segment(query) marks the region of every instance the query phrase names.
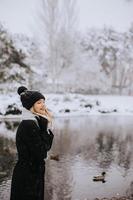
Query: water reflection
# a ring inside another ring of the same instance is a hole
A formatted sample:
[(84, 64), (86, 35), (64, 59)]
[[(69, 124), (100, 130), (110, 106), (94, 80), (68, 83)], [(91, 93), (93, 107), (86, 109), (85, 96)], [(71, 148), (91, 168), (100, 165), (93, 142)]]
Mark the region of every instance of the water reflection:
[[(47, 174), (47, 178), (50, 187), (47, 188), (47, 192), (52, 196), (46, 199), (77, 199), (86, 199), (84, 198), (92, 199), (95, 197), (113, 196), (118, 194), (122, 195), (126, 193), (127, 188), (129, 188), (133, 178), (133, 174), (132, 170), (133, 164), (133, 149), (132, 145), (133, 137), (132, 131), (133, 127), (131, 118), (121, 118), (117, 119), (111, 118), (98, 118), (82, 119), (75, 118), (68, 120), (59, 120), (56, 125), (56, 139), (52, 151), (60, 154), (61, 159), (63, 163), (63, 165), (67, 164), (67, 170), (64, 166), (64, 172), (63, 170), (63, 166), (61, 166), (62, 163), (55, 163), (53, 167), (53, 163), (49, 162), (49, 171), (53, 176), (53, 182), (51, 182), (51, 178)], [(69, 196), (61, 194), (56, 198), (54, 194), (57, 194), (57, 187), (53, 188), (53, 183), (60, 188), (61, 188), (60, 183), (64, 184), (64, 189), (67, 182), (63, 180), (65, 173), (67, 177), (66, 180), (70, 180), (71, 186), (68, 191)], [(101, 184), (97, 183), (92, 183), (92, 177), (97, 174), (101, 173), (103, 171), (107, 171), (107, 182), (105, 183), (106, 187)], [(53, 173), (54, 169), (58, 167), (58, 175)], [(58, 181), (56, 183), (56, 176)], [(51, 190), (55, 192), (50, 193)]]
[(133, 181), (131, 181), (130, 185), (126, 192), (126, 195), (132, 197), (133, 199)]
[[(48, 154), (59, 154), (61, 160), (57, 161), (47, 159), (46, 164), (46, 175), (45, 200), (80, 200), (106, 197), (110, 197), (118, 195), (132, 195), (133, 187), (133, 173), (132, 169), (133, 165), (133, 132), (132, 134), (133, 126), (133, 117), (113, 117), (90, 116), (92, 117), (85, 118), (55, 119), (55, 140), (52, 149)], [(5, 133), (10, 130), (12, 137), (15, 133), (18, 122), (8, 122), (10, 121), (0, 123), (0, 133), (2, 133), (0, 139), (0, 171), (7, 171), (9, 172), (6, 178), (4, 178), (4, 183), (0, 181), (0, 200), (3, 189), (5, 194), (9, 191), (11, 174), (15, 159), (15, 148), (14, 137), (11, 139), (3, 137), (3, 130)], [(93, 176), (101, 173), (102, 171), (106, 171), (107, 175), (105, 183), (94, 183), (92, 180)], [(8, 199), (5, 195), (2, 200), (6, 200)]]
[[(4, 138), (0, 136), (0, 172), (10, 172), (10, 167), (11, 169), (12, 164), (14, 161), (15, 156), (14, 151), (14, 143), (13, 141), (8, 139), (9, 138)], [(1, 174), (3, 173), (0, 173), (0, 177), (2, 176)]]
[(10, 130), (15, 131), (19, 124), (19, 122), (17, 121), (5, 121), (5, 125), (8, 130)]
[(14, 141), (4, 137), (0, 136), (0, 199), (4, 200), (8, 200), (9, 199), (10, 189), (10, 182), (12, 169), (15, 161), (16, 155), (15, 146)]
[(116, 134), (118, 135), (113, 134), (113, 131), (108, 133), (107, 134), (106, 131), (103, 133), (99, 133), (96, 139), (96, 143), (97, 149), (96, 147), (97, 155), (97, 159), (99, 163), (100, 166), (106, 168), (104, 167), (108, 168), (111, 164), (113, 162), (118, 165), (125, 168), (125, 170), (128, 170), (131, 166), (132, 152), (133, 148), (132, 147), (133, 135), (127, 135), (123, 138), (122, 139), (121, 134)]

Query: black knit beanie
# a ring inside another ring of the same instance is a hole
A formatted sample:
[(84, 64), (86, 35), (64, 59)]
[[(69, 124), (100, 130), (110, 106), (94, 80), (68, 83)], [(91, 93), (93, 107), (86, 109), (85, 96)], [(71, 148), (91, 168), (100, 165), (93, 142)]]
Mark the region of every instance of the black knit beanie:
[(29, 110), (30, 110), (30, 109), (34, 104), (35, 102), (41, 99), (44, 99), (45, 101), (45, 98), (40, 92), (36, 91), (28, 90), (26, 87), (22, 86), (18, 88), (17, 92), (20, 96), (21, 101), (23, 106), (24, 107)]

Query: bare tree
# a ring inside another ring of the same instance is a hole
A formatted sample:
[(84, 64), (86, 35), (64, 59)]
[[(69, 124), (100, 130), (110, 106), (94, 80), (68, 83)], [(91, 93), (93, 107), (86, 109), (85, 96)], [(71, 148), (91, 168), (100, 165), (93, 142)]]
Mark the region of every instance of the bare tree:
[(39, 15), (39, 19), (41, 27), (40, 29), (42, 33), (41, 33), (44, 46), (45, 54), (45, 58), (47, 61), (47, 66), (49, 69), (53, 86), (54, 92), (56, 89), (56, 85), (58, 82), (59, 75), (61, 72), (65, 67), (69, 67), (72, 63), (74, 56), (74, 50), (75, 46), (74, 37), (74, 28), (76, 20), (76, 16), (75, 1), (71, 0), (41, 0), (41, 7)]

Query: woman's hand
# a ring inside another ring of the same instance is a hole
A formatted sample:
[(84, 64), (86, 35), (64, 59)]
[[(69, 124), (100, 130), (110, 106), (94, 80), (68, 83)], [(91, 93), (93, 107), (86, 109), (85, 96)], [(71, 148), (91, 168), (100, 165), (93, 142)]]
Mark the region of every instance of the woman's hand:
[(37, 112), (36, 113), (33, 107), (31, 108), (31, 112), (37, 115), (44, 117), (46, 117), (50, 123), (52, 120), (52, 116), (53, 118), (51, 111), (50, 113), (46, 107), (45, 105), (44, 109), (42, 109)]

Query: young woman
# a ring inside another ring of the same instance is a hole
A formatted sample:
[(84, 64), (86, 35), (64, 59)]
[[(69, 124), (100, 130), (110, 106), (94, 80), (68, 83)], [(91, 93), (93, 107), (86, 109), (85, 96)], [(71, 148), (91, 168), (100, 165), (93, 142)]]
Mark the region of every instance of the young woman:
[(23, 107), (24, 107), (32, 113), (32, 118), (22, 120), (17, 130), (16, 137), (16, 144), (18, 155), (18, 160), (14, 168), (12, 177), (11, 190), (10, 200), (44, 200), (44, 186), (45, 164), (45, 159), (47, 156), (47, 151), (49, 151), (51, 147), (53, 139), (53, 135), (52, 131), (48, 128), (48, 124), (52, 122), (52, 115), (48, 110), (45, 105), (45, 98), (40, 92), (34, 91), (29, 90), (23, 86), (18, 88), (18, 93), (20, 97)]

